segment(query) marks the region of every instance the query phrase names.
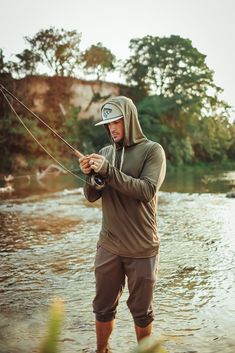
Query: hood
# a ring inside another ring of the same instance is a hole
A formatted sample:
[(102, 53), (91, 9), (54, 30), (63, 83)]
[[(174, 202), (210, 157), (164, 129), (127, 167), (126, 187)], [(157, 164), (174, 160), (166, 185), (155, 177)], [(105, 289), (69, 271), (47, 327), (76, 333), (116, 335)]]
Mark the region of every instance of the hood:
[[(124, 132), (125, 130), (123, 145), (125, 146), (129, 146), (140, 143), (141, 141), (146, 140), (146, 138), (141, 128), (138, 118), (138, 113), (136, 107), (130, 98), (128, 98), (124, 96), (118, 96), (112, 98), (105, 103), (105, 104), (110, 103), (116, 106), (120, 109), (123, 114), (124, 118)], [(110, 137), (111, 138), (107, 125), (105, 123), (105, 126), (107, 130)]]

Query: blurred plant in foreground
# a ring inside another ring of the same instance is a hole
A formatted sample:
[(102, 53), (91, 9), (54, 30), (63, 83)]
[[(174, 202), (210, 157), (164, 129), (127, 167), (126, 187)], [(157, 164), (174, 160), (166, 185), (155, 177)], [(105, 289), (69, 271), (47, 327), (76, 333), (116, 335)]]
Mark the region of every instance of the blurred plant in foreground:
[[(64, 304), (62, 299), (53, 299), (53, 302), (51, 306), (49, 322), (46, 336), (40, 348), (38, 353), (58, 353), (59, 349), (58, 344), (62, 326), (64, 314)], [(165, 340), (157, 339), (153, 337), (147, 337), (142, 340), (134, 350), (129, 353), (168, 353), (168, 351), (164, 348), (162, 344), (163, 344)]]
[(48, 328), (47, 335), (39, 351), (39, 353), (57, 353), (58, 351), (58, 340), (61, 330), (63, 320), (64, 312), (64, 307), (63, 300), (59, 299), (54, 299), (53, 304), (52, 302)]
[(168, 353), (168, 352), (163, 346), (164, 340), (158, 339), (151, 337), (147, 337), (143, 339), (142, 339), (140, 343), (138, 345), (131, 353)]

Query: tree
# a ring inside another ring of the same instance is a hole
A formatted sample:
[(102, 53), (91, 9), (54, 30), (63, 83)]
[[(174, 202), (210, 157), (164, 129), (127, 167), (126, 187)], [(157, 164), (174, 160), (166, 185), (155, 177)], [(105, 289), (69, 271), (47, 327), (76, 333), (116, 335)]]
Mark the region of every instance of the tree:
[(93, 45), (84, 52), (83, 57), (85, 71), (86, 69), (88, 73), (95, 74), (98, 81), (102, 76), (104, 77), (108, 71), (113, 71), (115, 67), (114, 64), (116, 59), (114, 55), (112, 54), (110, 50), (105, 47), (100, 42), (95, 45)]
[(166, 98), (160, 96), (155, 95), (146, 97), (141, 101), (137, 105), (140, 122), (144, 132), (148, 138), (163, 145), (166, 153), (167, 160), (174, 164), (181, 164), (191, 162), (194, 157), (194, 153), (188, 133), (185, 129), (181, 129), (181, 125), (180, 120), (175, 122), (175, 120), (171, 118), (175, 108), (175, 103), (173, 99), (168, 97)]
[(38, 68), (37, 70), (38, 65), (40, 62), (40, 55), (28, 49), (25, 49), (22, 53), (18, 54), (16, 54), (16, 58), (19, 60), (17, 62), (13, 61), (9, 62), (9, 64), (11, 71), (12, 73), (12, 71), (16, 73), (20, 76), (24, 75), (25, 76), (30, 75), (34, 75), (38, 74)]
[(231, 135), (230, 126), (227, 121), (220, 118), (216, 119), (216, 118), (210, 116), (205, 118), (198, 122), (190, 136), (191, 143), (197, 160), (208, 161), (216, 161), (226, 160), (231, 143)]
[(220, 116), (209, 116), (202, 119), (198, 113), (196, 105), (189, 114), (183, 110), (177, 112), (177, 119), (171, 118), (176, 114), (174, 98), (170, 97), (165, 98), (155, 95), (146, 97), (137, 104), (140, 122), (144, 132), (151, 140), (156, 141), (163, 145), (166, 153), (167, 159), (171, 164), (178, 165), (200, 160), (206, 162), (211, 161), (226, 160), (229, 151), (232, 157), (234, 145), (234, 138), (232, 135), (232, 125), (228, 123), (227, 119)]
[(6, 63), (4, 57), (5, 59), (5, 57), (3, 53), (3, 49), (1, 47), (0, 49), (0, 74), (9, 73), (9, 66), (7, 62)]
[(70, 76), (74, 74), (77, 67), (80, 63), (80, 57), (81, 55), (79, 47), (81, 39), (81, 34), (74, 30), (72, 31), (67, 31), (63, 29), (57, 29), (51, 26), (51, 28), (44, 30), (39, 31), (33, 38), (25, 37), (26, 41), (30, 44), (30, 49), (32, 53), (39, 56), (42, 64), (44, 64), (51, 70), (53, 74), (60, 76)]
[(229, 130), (230, 130), (231, 137), (229, 146), (228, 155), (232, 160), (235, 160), (235, 120), (231, 125)]
[(209, 69), (205, 61), (206, 56), (193, 47), (191, 41), (175, 35), (168, 37), (154, 37), (149, 35), (142, 38), (130, 40), (130, 48), (133, 53), (125, 63), (124, 68), (124, 72), (127, 78), (127, 82), (136, 86), (144, 95), (151, 94), (156, 94), (165, 97), (174, 97), (179, 109), (187, 109), (193, 105), (199, 106), (202, 115), (207, 113), (203, 107), (209, 107), (213, 98), (214, 108), (224, 103), (219, 100), (218, 95), (222, 90), (213, 81), (213, 71)]
[[(26, 130), (20, 123), (12, 113), (10, 113), (1, 117), (0, 122), (0, 147), (2, 155), (1, 162), (0, 160), (1, 169), (11, 170), (14, 169), (13, 162), (13, 156), (16, 154), (21, 154), (29, 159), (37, 157), (41, 154), (41, 149)], [(34, 135), (37, 138), (41, 138), (41, 139), (45, 145), (45, 132), (38, 127), (37, 121), (30, 119), (32, 118), (22, 117), (26, 125)]]

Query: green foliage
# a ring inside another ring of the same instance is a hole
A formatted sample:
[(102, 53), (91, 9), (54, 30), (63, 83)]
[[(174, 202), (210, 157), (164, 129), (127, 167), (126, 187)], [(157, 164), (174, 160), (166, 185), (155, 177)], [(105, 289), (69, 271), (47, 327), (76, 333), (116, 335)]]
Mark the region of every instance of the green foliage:
[(9, 72), (9, 68), (6, 62), (5, 61), (4, 57), (5, 59), (5, 57), (3, 53), (3, 49), (0, 48), (0, 74), (8, 73)]
[(108, 136), (103, 126), (99, 127), (95, 127), (94, 124), (94, 120), (92, 117), (89, 119), (83, 119), (79, 120), (80, 138), (80, 143), (82, 144), (84, 153), (87, 153), (98, 152), (101, 148), (110, 143)]
[(80, 136), (80, 130), (78, 116), (81, 109), (80, 107), (73, 107), (75, 108), (71, 108), (69, 112), (69, 117), (66, 119), (65, 119), (62, 130), (63, 130), (65, 135), (66, 135), (66, 139), (71, 145), (77, 149), (80, 149), (81, 147)]
[[(14, 154), (20, 154), (24, 155), (37, 157), (40, 153), (40, 148), (21, 124), (14, 115), (8, 115), (0, 118), (0, 150), (1, 148), (3, 158), (1, 158), (1, 169), (13, 169), (12, 162), (13, 158), (12, 158)], [(37, 123), (35, 120), (28, 118), (23, 118), (24, 123), (37, 138), (44, 138), (44, 131), (38, 128)]]
[[(3, 157), (0, 164), (0, 170), (12, 171), (14, 168), (14, 155), (22, 155), (31, 165), (38, 166), (51, 159), (47, 154), (32, 137), (20, 122), (15, 115), (6, 115), (0, 119), (0, 146)], [(94, 119), (79, 119), (80, 106), (79, 108), (71, 108), (68, 115), (56, 130), (60, 135), (74, 147), (84, 153), (89, 153), (97, 151), (108, 143), (108, 136), (103, 127), (99, 128), (94, 127)], [(71, 158), (70, 149), (57, 138), (48, 130), (34, 118), (22, 117), (22, 120), (38, 141), (45, 147), (48, 152), (61, 161), (66, 160), (70, 160), (71, 165)], [(47, 116), (46, 120), (50, 126), (54, 127), (53, 122), (56, 118), (52, 113)]]
[[(206, 56), (198, 51), (189, 40), (176, 35), (168, 37), (158, 37), (148, 36), (130, 40), (130, 47), (132, 54), (122, 67), (130, 86), (120, 87), (120, 93), (131, 97), (135, 97), (134, 102), (138, 101), (137, 107), (141, 124), (147, 137), (154, 141), (158, 141), (165, 149), (168, 161), (173, 165), (177, 165), (202, 161), (224, 161), (228, 158), (235, 159), (235, 129), (234, 124), (229, 123), (230, 106), (219, 97), (221, 90), (213, 81), (213, 71), (209, 69), (206, 63)], [(26, 37), (27, 42), (31, 47), (16, 55), (18, 62), (5, 62), (2, 49), (0, 52), (0, 73), (5, 74), (11, 69), (19, 74), (35, 74), (39, 67), (47, 66), (54, 74), (62, 76), (75, 74), (79, 67), (84, 69), (87, 74), (95, 74), (98, 80), (108, 72), (115, 69), (116, 59), (109, 49), (103, 46), (100, 42), (81, 53), (79, 48), (81, 35), (75, 31), (52, 28), (40, 31), (31, 38)], [(70, 82), (66, 87), (61, 78), (56, 77), (45, 98), (47, 110), (46, 117), (49, 124), (73, 146), (86, 154), (97, 150), (109, 143), (107, 134), (104, 127), (94, 127), (93, 116), (88, 119), (79, 118), (80, 108), (68, 107)], [(29, 135), (15, 118), (7, 114), (7, 110), (3, 107), (3, 117), (0, 122), (0, 147), (4, 154), (1, 164), (5, 168), (9, 168), (12, 154), (19, 153), (32, 160), (41, 158), (45, 153)], [(31, 130), (48, 151), (60, 159), (68, 159), (69, 152), (66, 146), (32, 118), (24, 120)], [(110, 92), (102, 96), (102, 92), (96, 92), (92, 86), (93, 94), (87, 106), (87, 111), (93, 103), (100, 103), (109, 98)], [(65, 105), (65, 111), (70, 112), (65, 115), (59, 110), (60, 104)]]
[[(124, 68), (129, 83), (136, 85), (145, 97), (139, 102), (138, 107), (141, 123), (146, 134), (149, 138), (160, 143), (164, 146), (168, 160), (174, 164), (190, 163), (198, 159), (205, 161), (224, 160), (231, 145), (231, 133), (229, 129), (229, 105), (219, 99), (220, 88), (213, 83), (213, 73), (204, 62), (206, 57), (193, 47), (191, 41), (178, 36), (158, 37), (147, 36), (143, 38), (131, 40), (130, 45), (133, 54), (126, 62)], [(156, 96), (148, 96), (152, 91)]]
[(19, 76), (24, 75), (36, 75), (38, 72), (37, 68), (38, 64), (40, 61), (40, 55), (32, 50), (26, 49), (21, 53), (16, 55), (18, 62), (10, 62), (11, 71), (12, 71), (16, 72)]
[[(152, 140), (160, 143), (165, 149), (168, 162), (172, 165), (180, 165), (200, 161), (224, 161), (229, 157), (234, 159), (235, 149), (235, 131), (234, 124), (228, 124), (226, 120), (217, 119), (210, 117), (201, 119), (199, 115), (195, 113), (188, 113), (180, 111), (175, 107), (174, 99), (155, 96), (151, 96), (143, 99), (137, 106), (140, 122), (144, 132), (147, 137)], [(15, 116), (7, 115), (0, 120), (0, 147), (4, 157), (1, 160), (1, 170), (6, 170), (11, 171), (13, 167), (13, 156), (20, 153), (29, 162), (35, 166), (40, 165), (45, 158), (50, 159), (42, 149), (19, 122)], [(107, 132), (103, 126), (95, 127), (93, 118), (85, 119), (79, 118), (80, 108), (71, 108), (68, 115), (59, 124), (56, 129), (58, 133), (74, 147), (83, 153), (97, 152), (105, 145), (110, 143)], [(24, 118), (23, 119), (26, 125), (43, 146), (54, 156), (61, 161), (72, 163), (70, 152), (66, 146), (49, 131), (45, 128), (33, 118)], [(47, 121), (53, 128), (56, 116), (51, 113), (47, 116)]]
[(172, 125), (172, 121), (176, 120), (172, 119), (172, 114), (177, 114), (177, 110), (175, 108), (174, 100), (169, 98), (165, 98), (157, 96), (151, 96), (146, 98), (137, 105), (140, 121), (144, 132), (148, 138), (161, 144), (165, 150), (167, 158), (172, 164), (182, 164), (192, 161), (194, 154), (190, 141), (190, 140), (180, 128)]
[(229, 128), (231, 138), (230, 139), (229, 143), (228, 154), (229, 158), (232, 158), (230, 159), (235, 160), (235, 121), (232, 125), (231, 123), (230, 130)]
[(137, 106), (139, 114), (139, 118), (144, 132), (149, 139), (159, 142), (164, 147), (168, 161), (174, 165), (178, 165), (186, 163), (191, 163), (198, 160), (205, 161), (221, 161), (227, 158), (228, 151), (232, 151), (234, 144), (234, 129), (228, 122), (226, 118), (216, 117), (207, 117), (201, 118), (197, 111), (197, 105), (190, 111), (179, 110), (174, 101), (174, 97), (170, 98), (166, 98), (157, 96), (151, 96), (143, 99)]
[(152, 90), (156, 94), (166, 96), (170, 96), (183, 93), (192, 96), (204, 94), (207, 87), (212, 85), (212, 72), (207, 66), (205, 62), (205, 55), (201, 54), (197, 49), (193, 47), (191, 41), (174, 35), (167, 37), (154, 37), (149, 35), (139, 39), (132, 39), (130, 42), (130, 49), (135, 52), (126, 63), (126, 70), (129, 80), (139, 84), (144, 82), (148, 88), (148, 90)]
[(102, 77), (104, 77), (107, 72), (113, 71), (115, 67), (114, 68), (115, 57), (111, 52), (110, 50), (105, 47), (100, 42), (95, 45), (93, 45), (84, 52), (83, 56), (84, 66), (85, 70), (87, 70), (87, 73), (95, 74), (98, 80)]
[(231, 134), (228, 123), (219, 119), (217, 121), (214, 117), (209, 117), (201, 120), (197, 126), (195, 126), (195, 130), (192, 136), (192, 142), (195, 153), (198, 160), (211, 161), (222, 160), (227, 158), (227, 153), (229, 149), (230, 145), (231, 138)]
[(87, 119), (83, 119), (79, 118), (79, 114), (81, 109), (80, 107), (74, 108), (74, 107), (70, 109), (70, 112), (64, 123), (63, 127), (63, 131), (67, 141), (74, 147), (83, 153), (89, 153), (97, 151), (101, 148), (108, 143), (108, 136), (103, 127), (99, 128), (94, 126), (94, 121), (93, 117)]
[[(67, 162), (69, 156), (71, 155), (67, 147), (47, 129), (33, 117), (21, 117), (24, 123), (37, 140), (34, 139), (17, 118), (15, 115), (7, 115), (0, 119), (0, 147), (3, 154), (3, 157), (0, 162), (0, 170), (4, 170), (11, 171), (15, 168), (14, 163), (14, 156), (21, 154), (20, 155), (29, 163), (29, 167), (48, 166), (46, 165), (52, 161), (52, 159), (37, 142), (37, 141), (52, 155), (61, 161), (66, 160)], [(79, 136), (76, 131), (76, 125), (74, 125), (73, 118), (71, 122), (69, 118), (63, 128), (56, 130), (72, 144), (76, 141), (79, 141)], [(53, 126), (53, 120), (56, 118), (50, 114), (45, 120), (50, 124), (48, 125)], [(72, 126), (73, 123), (74, 129)]]
[(219, 109), (225, 105), (227, 109), (227, 104), (219, 100), (218, 95), (222, 90), (213, 83), (213, 71), (209, 69), (205, 61), (206, 56), (193, 47), (191, 41), (175, 35), (168, 37), (154, 37), (149, 35), (142, 38), (132, 39), (130, 42), (130, 48), (133, 53), (124, 65), (124, 72), (127, 78), (128, 83), (135, 85), (138, 89), (142, 91), (143, 95), (154, 94), (165, 97), (172, 97), (180, 109), (190, 109), (190, 107), (197, 105), (202, 116), (205, 112), (205, 107), (210, 110), (213, 104), (213, 110)]
[(74, 30), (72, 31), (67, 31), (63, 29), (57, 29), (53, 27), (45, 30), (38, 31), (33, 38), (25, 37), (30, 47), (31, 52), (40, 57), (41, 63), (46, 65), (50, 69), (53, 74), (60, 76), (70, 76), (74, 74), (77, 66), (80, 62), (80, 57), (81, 53), (79, 48), (81, 39), (81, 34)]

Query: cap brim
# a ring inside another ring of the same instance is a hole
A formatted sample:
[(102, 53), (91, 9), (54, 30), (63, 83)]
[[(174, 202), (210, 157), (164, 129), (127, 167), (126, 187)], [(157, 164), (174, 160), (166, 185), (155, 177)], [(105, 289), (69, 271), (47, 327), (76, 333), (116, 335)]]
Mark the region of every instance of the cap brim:
[(113, 122), (122, 118), (123, 118), (123, 116), (119, 116), (119, 117), (107, 119), (101, 121), (95, 124), (95, 126), (106, 124)]

